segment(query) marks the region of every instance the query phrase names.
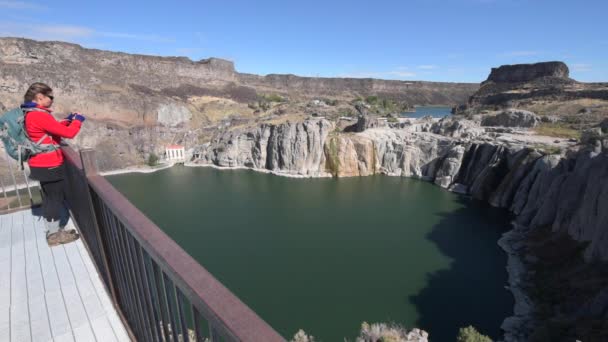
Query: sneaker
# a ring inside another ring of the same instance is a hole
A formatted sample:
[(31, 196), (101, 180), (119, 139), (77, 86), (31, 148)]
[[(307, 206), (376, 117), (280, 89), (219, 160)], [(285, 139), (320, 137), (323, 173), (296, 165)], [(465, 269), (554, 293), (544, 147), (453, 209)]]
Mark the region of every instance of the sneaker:
[(60, 231), (48, 235), (47, 238), (47, 242), (50, 247), (51, 247), (72, 242), (78, 239), (79, 239), (79, 235), (75, 232), (72, 233), (61, 230)]

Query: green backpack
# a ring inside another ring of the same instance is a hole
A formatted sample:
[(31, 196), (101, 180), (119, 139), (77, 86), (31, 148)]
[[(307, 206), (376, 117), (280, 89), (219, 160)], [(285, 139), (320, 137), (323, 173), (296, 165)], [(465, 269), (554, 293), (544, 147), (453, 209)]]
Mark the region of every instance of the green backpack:
[(31, 141), (25, 129), (25, 115), (30, 111), (41, 111), (37, 108), (16, 108), (4, 113), (0, 118), (0, 138), (4, 144), (5, 149), (8, 155), (19, 162), (23, 167), (23, 162), (28, 160), (32, 156), (36, 154), (52, 151), (58, 149), (57, 145), (40, 143), (49, 135), (46, 134), (36, 142)]

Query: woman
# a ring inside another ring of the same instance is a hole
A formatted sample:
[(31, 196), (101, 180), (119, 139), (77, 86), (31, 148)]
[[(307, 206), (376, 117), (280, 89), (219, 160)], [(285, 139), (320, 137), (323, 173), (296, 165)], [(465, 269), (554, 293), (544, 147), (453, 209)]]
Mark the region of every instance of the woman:
[(41, 144), (51, 144), (58, 147), (52, 151), (34, 155), (27, 160), (31, 171), (30, 177), (39, 181), (42, 189), (43, 197), (42, 207), (48, 246), (53, 246), (73, 241), (79, 238), (78, 234), (72, 231), (67, 231), (60, 227), (60, 217), (64, 208), (65, 192), (65, 185), (64, 157), (59, 146), (62, 138), (73, 138), (78, 133), (85, 118), (79, 114), (71, 114), (64, 120), (59, 122), (52, 116), (50, 107), (52, 106), (54, 98), (51, 87), (43, 83), (34, 83), (29, 88), (24, 96), (24, 102), (21, 106), (25, 113), (25, 129), (30, 139)]

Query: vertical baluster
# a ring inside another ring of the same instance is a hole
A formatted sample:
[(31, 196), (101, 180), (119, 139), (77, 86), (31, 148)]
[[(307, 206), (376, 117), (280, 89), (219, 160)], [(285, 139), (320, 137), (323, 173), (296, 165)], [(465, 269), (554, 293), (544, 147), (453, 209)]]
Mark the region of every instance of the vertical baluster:
[(2, 190), (4, 195), (5, 200), (7, 204), (7, 210), (10, 210), (10, 201), (8, 199), (7, 193), (3, 182), (0, 178), (0, 185), (2, 186)]
[(161, 277), (163, 285), (163, 289), (165, 294), (165, 298), (167, 306), (168, 311), (170, 328), (172, 337), (174, 342), (179, 342), (178, 338), (177, 327), (174, 314), (175, 311), (172, 306), (172, 301), (170, 296), (172, 291), (167, 287), (167, 282), (172, 287), (173, 285), (169, 278), (168, 278), (164, 272), (161, 272)]
[(220, 337), (211, 321), (209, 321), (209, 327), (210, 341), (212, 342), (216, 342), (220, 341)]
[(141, 284), (140, 293), (142, 297), (141, 300), (144, 307), (146, 317), (150, 326), (150, 332), (153, 337), (154, 341), (160, 341), (160, 335), (157, 329), (158, 326), (155, 311), (153, 308), (149, 290), (147, 277), (144, 277), (143, 264), (143, 259), (141, 255), (141, 246), (137, 240), (131, 235), (129, 239), (132, 254), (134, 258), (135, 274), (137, 281)]
[(10, 157), (7, 152), (7, 163), (9, 167), (9, 169), (14, 186), (16, 194), (18, 199), (19, 207), (23, 206), (20, 194), (19, 193), (17, 184), (15, 176), (13, 171), (11, 157)]
[(115, 273), (113, 279), (116, 280), (115, 288), (116, 292), (116, 305), (120, 307), (120, 310), (130, 318), (135, 317), (132, 310), (133, 306), (131, 302), (132, 296), (130, 296), (127, 287), (125, 277), (126, 272), (123, 268), (122, 262), (124, 258), (120, 253), (117, 244), (117, 234), (113, 225), (114, 220), (110, 220), (108, 217), (111, 213), (104, 203), (95, 195), (96, 198), (100, 205), (100, 210), (103, 224), (103, 228), (106, 234), (109, 250), (109, 260), (112, 265), (112, 269)]
[(122, 232), (123, 228), (119, 220), (112, 214), (115, 223), (115, 227), (118, 238), (117, 243), (121, 251), (122, 258), (118, 261), (122, 264), (125, 271), (126, 279), (126, 286), (129, 292), (129, 296), (132, 303), (132, 313), (131, 318), (136, 325), (138, 331), (137, 335), (138, 339), (143, 339), (145, 329), (142, 324), (143, 320), (141, 313), (141, 309), (138, 305), (134, 287), (134, 282), (132, 278), (132, 271), (129, 266), (129, 257), (126, 250), (125, 237), (124, 233)]
[(158, 296), (159, 305), (161, 317), (163, 324), (163, 334), (165, 341), (170, 342), (170, 337), (168, 327), (169, 321), (168, 304), (165, 297), (164, 284), (162, 280), (162, 272), (159, 267), (154, 260), (150, 258), (150, 260), (152, 267), (152, 275), (156, 284), (155, 289)]
[(183, 295), (180, 289), (176, 286), (174, 286), (175, 291), (177, 308), (179, 323), (181, 326), (182, 334), (184, 338), (184, 341), (188, 341), (189, 333), (188, 331), (187, 318), (185, 314), (183, 299)]
[(201, 325), (201, 321), (202, 319), (200, 314), (197, 308), (192, 304), (190, 306), (193, 319), (193, 323), (195, 334), (195, 342), (204, 342), (204, 336), (203, 329)]
[(108, 241), (108, 245), (111, 251), (110, 260), (115, 271), (115, 278), (117, 282), (117, 287), (119, 288), (117, 298), (122, 303), (123, 311), (129, 312), (131, 308), (129, 301), (130, 297), (125, 287), (125, 272), (121, 261), (124, 260), (118, 248), (116, 240), (117, 236), (113, 223), (114, 221), (109, 219), (108, 216), (112, 215), (104, 203), (100, 201), (102, 219), (104, 223), (104, 229), (107, 233)]
[(137, 305), (139, 316), (142, 321), (143, 333), (146, 341), (152, 341), (151, 330), (147, 317), (145, 308), (145, 304), (143, 303), (141, 290), (140, 289), (140, 284), (137, 279), (137, 273), (135, 267), (135, 259), (131, 249), (130, 242), (131, 237), (129, 232), (121, 223), (120, 225), (123, 236), (124, 242), (127, 258), (127, 265), (130, 270), (130, 274), (135, 296), (135, 301)]
[(33, 198), (31, 190), (29, 184), (28, 178), (26, 174), (25, 168), (22, 169), (23, 173), (24, 179), (29, 196), (30, 200), (30, 205), (32, 206), (34, 205), (33, 200)]

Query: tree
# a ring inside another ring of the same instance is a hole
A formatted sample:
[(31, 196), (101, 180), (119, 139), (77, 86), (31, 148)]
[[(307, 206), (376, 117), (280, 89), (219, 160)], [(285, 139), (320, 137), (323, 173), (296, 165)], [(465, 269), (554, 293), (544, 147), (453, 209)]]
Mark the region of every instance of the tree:
[(457, 342), (492, 342), (492, 340), (487, 336), (483, 335), (476, 330), (473, 326), (469, 326), (465, 328), (460, 328), (459, 333), (457, 337)]
[(157, 165), (159, 158), (154, 152), (150, 153), (147, 160), (147, 164), (150, 166), (154, 166)]

